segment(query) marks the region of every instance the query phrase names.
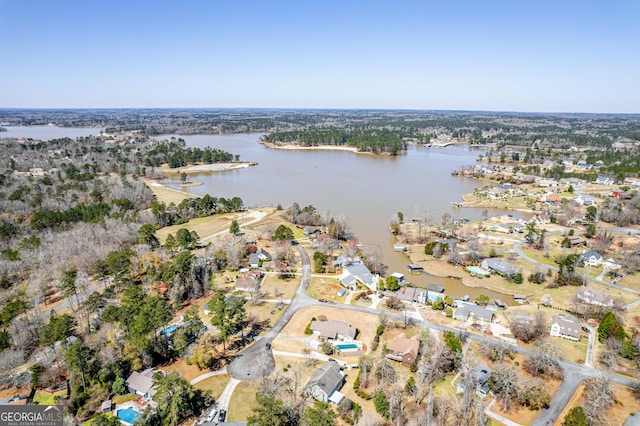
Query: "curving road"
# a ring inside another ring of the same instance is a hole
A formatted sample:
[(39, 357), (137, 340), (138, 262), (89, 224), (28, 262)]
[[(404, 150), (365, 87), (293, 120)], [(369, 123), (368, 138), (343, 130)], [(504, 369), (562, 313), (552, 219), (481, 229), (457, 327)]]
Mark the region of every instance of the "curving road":
[[(302, 275), (300, 285), (295, 295), (281, 318), (261, 339), (243, 351), (227, 368), (228, 373), (237, 380), (258, 380), (266, 377), (276, 368), (272, 350), (266, 347), (267, 343), (271, 344), (274, 338), (279, 334), (296, 312), (305, 307), (316, 305), (324, 305), (306, 294), (311, 274), (310, 258), (304, 248), (298, 245), (297, 248), (300, 254), (302, 262)], [(627, 386), (640, 385), (639, 381), (595, 369), (591, 366), (573, 363), (556, 357), (556, 361), (563, 372), (564, 379), (558, 391), (554, 394), (549, 407), (541, 410), (533, 425), (546, 425), (553, 424), (562, 412), (579, 385), (585, 380), (598, 377), (605, 377), (613, 381)], [(438, 331), (451, 331), (459, 334), (459, 329), (419, 319), (412, 318), (413, 323)], [(378, 315), (380, 311), (372, 308), (343, 304), (335, 304), (333, 308), (344, 309), (356, 312)], [(531, 356), (536, 351), (513, 344), (506, 343), (511, 351)], [(484, 343), (496, 343), (494, 338), (482, 335), (467, 334), (468, 339)], [(389, 317), (404, 321), (403, 315), (390, 313)]]

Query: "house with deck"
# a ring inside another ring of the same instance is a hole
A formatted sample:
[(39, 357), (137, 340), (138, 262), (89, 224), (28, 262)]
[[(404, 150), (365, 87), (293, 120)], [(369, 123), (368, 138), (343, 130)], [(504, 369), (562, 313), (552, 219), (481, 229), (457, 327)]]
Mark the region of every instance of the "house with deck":
[(415, 362), (418, 356), (419, 347), (420, 343), (417, 337), (407, 338), (403, 332), (393, 340), (387, 344), (385, 357), (392, 360), (399, 362), (406, 367), (411, 367)]
[(331, 402), (338, 405), (344, 396), (339, 391), (344, 384), (346, 375), (341, 369), (339, 365), (336, 361), (332, 360), (326, 362), (314, 371), (309, 381), (305, 387), (306, 394), (321, 402)]

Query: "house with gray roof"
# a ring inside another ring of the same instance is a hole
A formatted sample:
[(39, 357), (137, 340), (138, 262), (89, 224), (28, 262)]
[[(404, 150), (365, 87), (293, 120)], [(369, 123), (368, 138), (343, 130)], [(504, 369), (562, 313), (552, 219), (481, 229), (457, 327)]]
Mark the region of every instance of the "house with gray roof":
[(343, 396), (339, 391), (344, 384), (345, 380), (345, 375), (336, 361), (327, 361), (320, 367), (314, 371), (309, 381), (305, 387), (305, 392), (310, 396), (317, 400), (324, 402), (330, 402), (339, 403)]
[(343, 273), (340, 279), (341, 283), (346, 287), (348, 287), (353, 290), (358, 283), (365, 286), (371, 290), (377, 290), (378, 277), (372, 274), (364, 264), (360, 263), (353, 264), (353, 263), (343, 267)]
[(257, 254), (258, 253), (251, 253), (249, 256), (249, 267), (254, 268), (258, 268), (260, 263), (260, 260)]
[(592, 305), (607, 307), (613, 307), (613, 298), (607, 294), (589, 287), (584, 286), (580, 287), (576, 293), (576, 299), (582, 302)]
[(459, 302), (458, 307), (454, 313), (454, 318), (461, 321), (466, 321), (471, 318), (475, 318), (477, 320), (485, 322), (491, 322), (494, 316), (494, 312), (481, 306), (471, 303), (466, 303), (458, 301)]
[(514, 274), (517, 272), (517, 268), (513, 265), (505, 261), (498, 258), (488, 258), (483, 260), (481, 267), (486, 270), (497, 273), (503, 276), (506, 276)]
[(556, 337), (560, 337), (575, 341), (579, 341), (580, 337), (581, 324), (579, 319), (571, 315), (565, 314), (557, 314), (552, 317), (551, 324), (550, 335)]
[(348, 342), (350, 342), (354, 340), (357, 334), (357, 329), (348, 324), (347, 322), (339, 320), (335, 320), (321, 321), (315, 320), (310, 323), (310, 328), (314, 334), (315, 334), (322, 340), (338, 340)]
[(157, 371), (152, 368), (139, 372), (132, 372), (125, 382), (129, 392), (137, 395), (148, 400), (152, 398), (155, 393), (153, 381), (153, 374)]
[(596, 267), (601, 265), (603, 261), (603, 256), (593, 249), (582, 254), (580, 257), (586, 266), (587, 265)]
[(267, 252), (264, 248), (260, 248), (256, 253), (256, 254), (259, 259), (259, 260), (266, 261), (270, 261), (272, 258), (269, 252)]

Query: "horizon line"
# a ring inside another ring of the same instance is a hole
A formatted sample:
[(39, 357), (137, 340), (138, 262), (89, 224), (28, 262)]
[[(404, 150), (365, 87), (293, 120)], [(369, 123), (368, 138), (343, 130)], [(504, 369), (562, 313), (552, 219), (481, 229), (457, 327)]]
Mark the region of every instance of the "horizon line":
[(0, 107), (0, 111), (12, 110), (17, 111), (58, 111), (91, 110), (95, 111), (106, 110), (181, 110), (185, 111), (190, 110), (259, 110), (282, 111), (378, 111), (382, 112), (389, 111), (416, 112), (447, 113), (475, 113), (508, 114), (559, 115), (565, 114), (570, 115), (640, 115), (640, 112), (598, 112), (576, 111), (530, 111), (518, 110), (450, 109), (412, 108), (346, 107), (186, 107), (182, 106), (178, 107), (144, 107), (138, 106), (136, 107)]

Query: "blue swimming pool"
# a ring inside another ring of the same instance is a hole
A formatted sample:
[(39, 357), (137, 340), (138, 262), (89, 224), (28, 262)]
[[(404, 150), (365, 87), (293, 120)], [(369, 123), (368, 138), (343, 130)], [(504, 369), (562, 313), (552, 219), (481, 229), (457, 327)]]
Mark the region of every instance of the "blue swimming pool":
[(180, 326), (177, 324), (173, 324), (163, 329), (160, 333), (162, 335), (170, 335)]
[(119, 410), (117, 412), (117, 418), (129, 424), (134, 424), (141, 415), (139, 412), (135, 411), (133, 407), (128, 407), (130, 408)]
[(358, 349), (358, 345), (356, 344), (348, 343), (350, 344), (342, 343), (341, 344), (337, 344), (335, 345), (338, 349), (342, 350), (347, 349)]

